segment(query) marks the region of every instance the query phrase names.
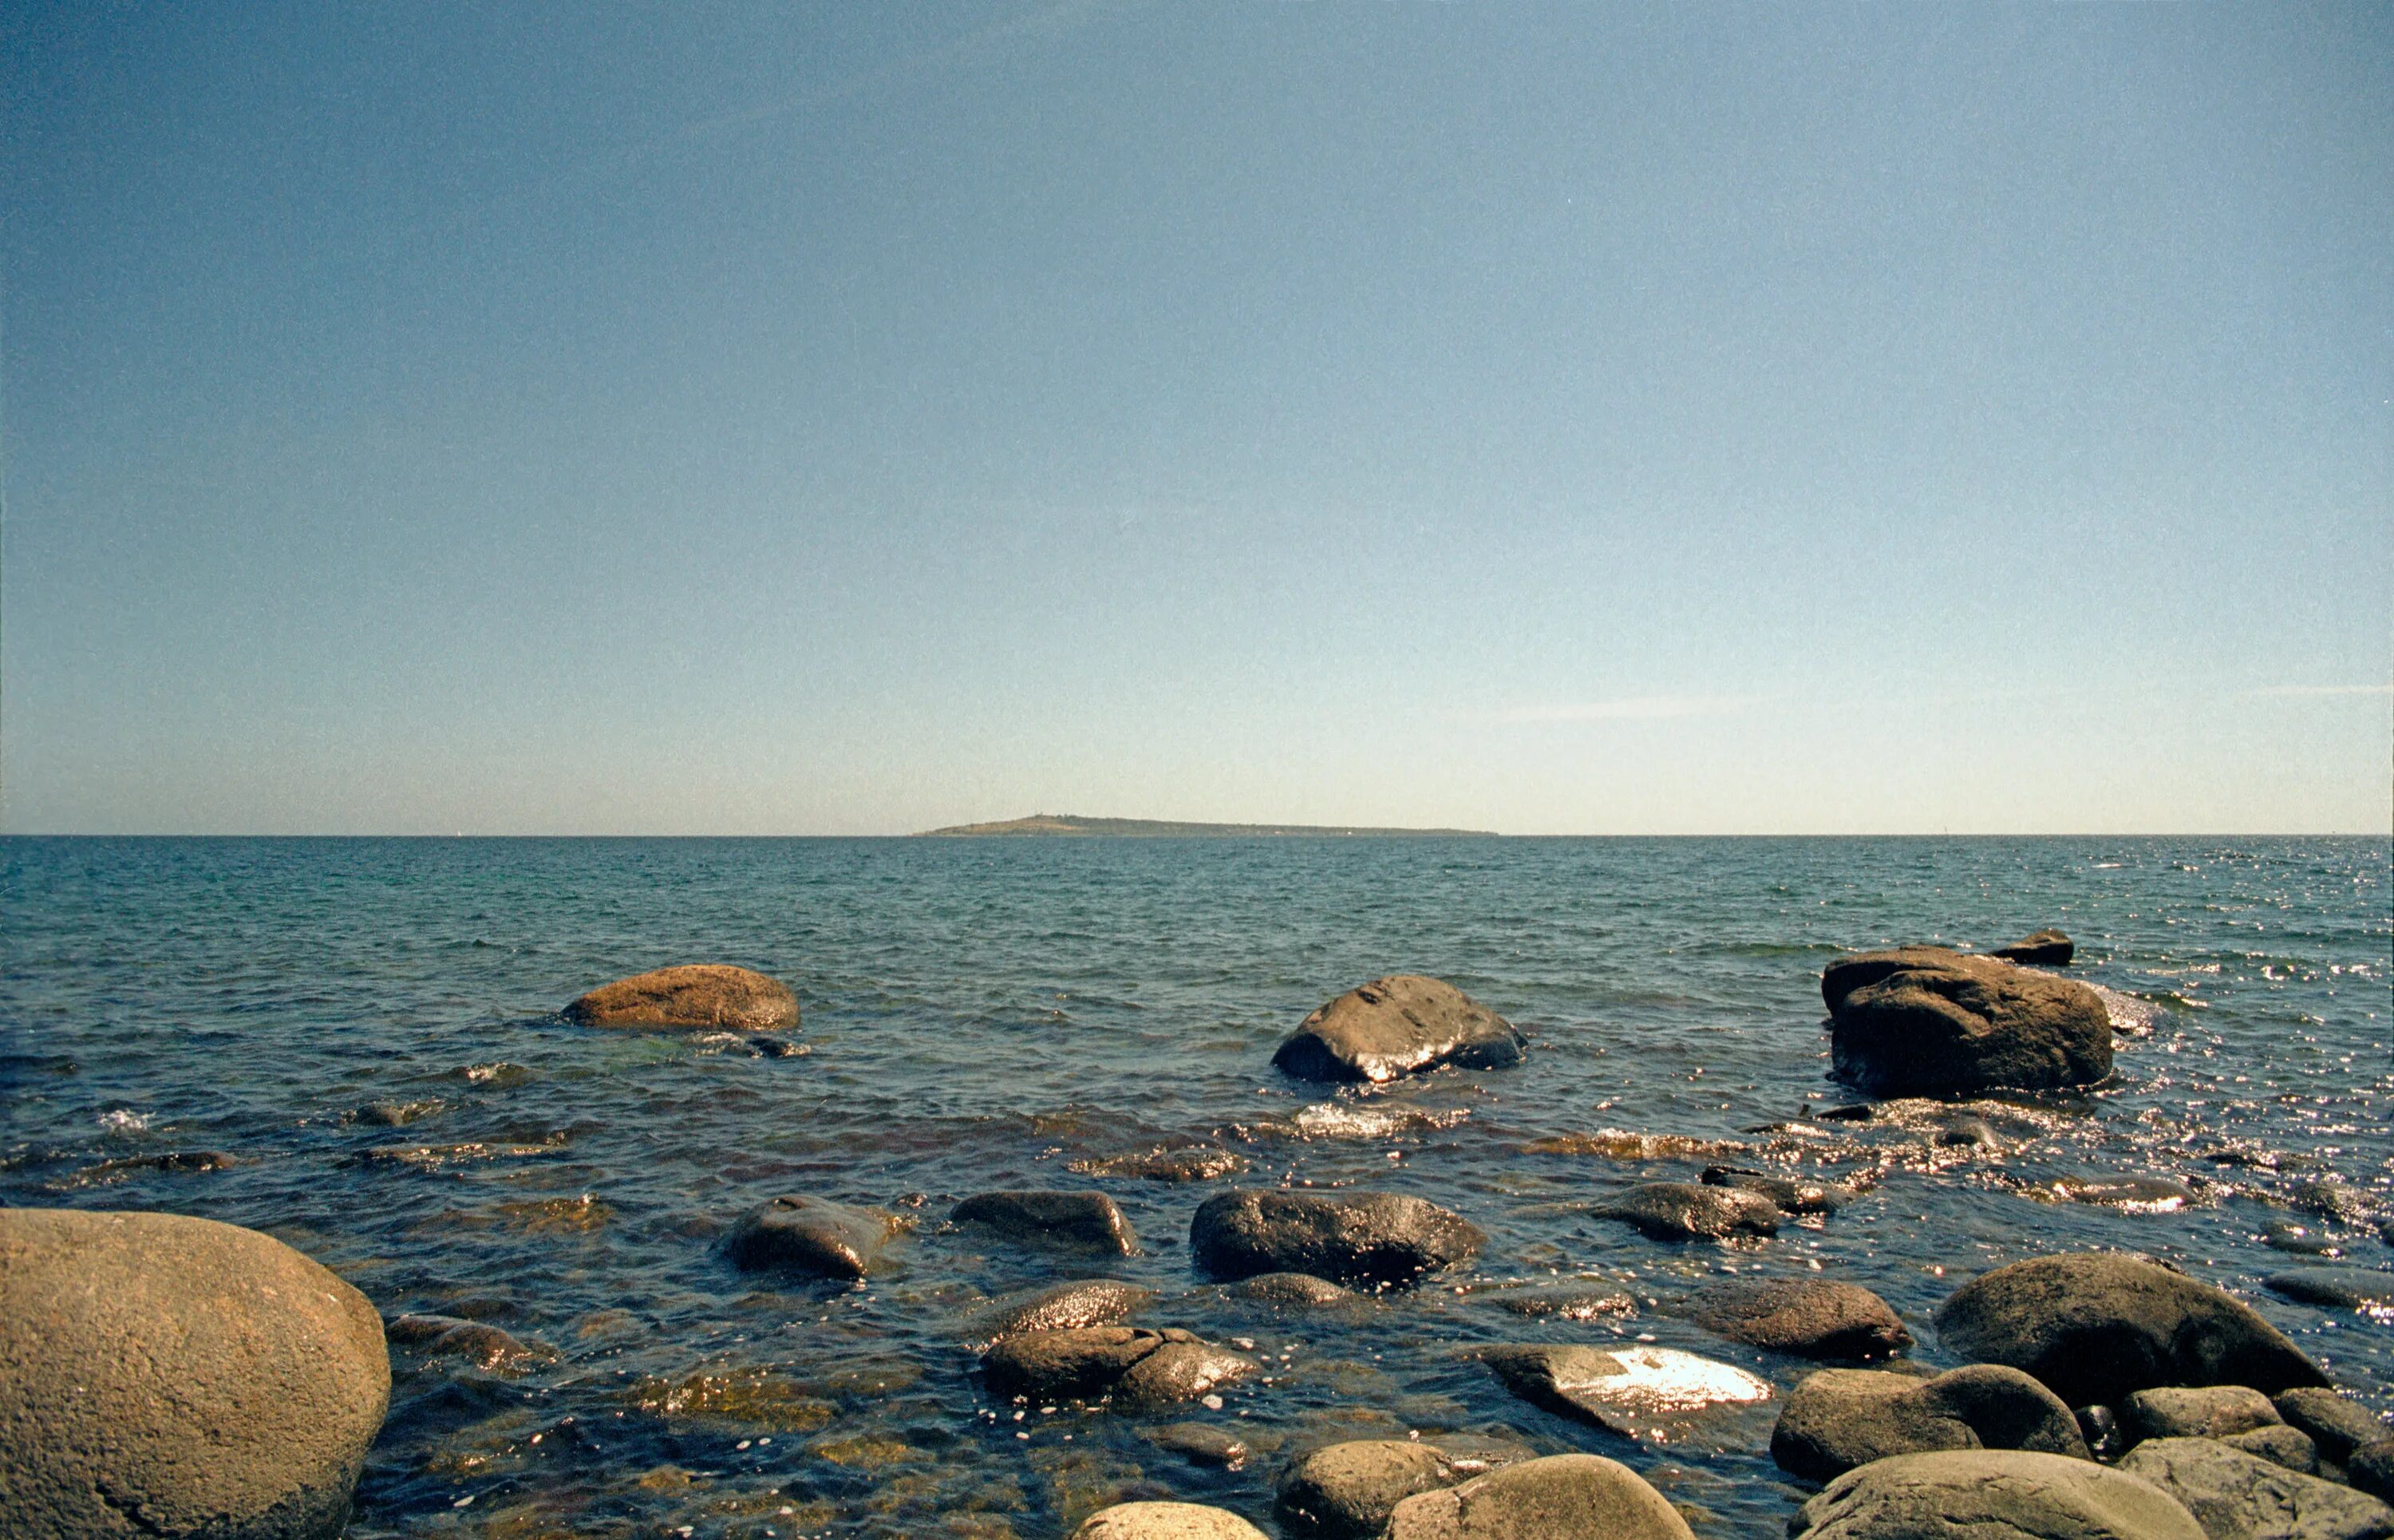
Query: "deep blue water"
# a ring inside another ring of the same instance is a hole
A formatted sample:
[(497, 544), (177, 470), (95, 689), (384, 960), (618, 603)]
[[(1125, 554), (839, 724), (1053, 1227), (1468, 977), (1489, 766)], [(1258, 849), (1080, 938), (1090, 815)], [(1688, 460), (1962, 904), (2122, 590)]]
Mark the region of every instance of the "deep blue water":
[[(1878, 1290), (1942, 1364), (1927, 1312), (1967, 1275), (2028, 1255), (2098, 1244), (2144, 1250), (2241, 1293), (2382, 1408), (2394, 1408), (2394, 1327), (2275, 1300), (2259, 1280), (2295, 1261), (2264, 1233), (2394, 1266), (2375, 1225), (2394, 1215), (2388, 841), (2186, 838), (1402, 841), (233, 840), (8, 838), (0, 851), (0, 1202), (190, 1212), (268, 1230), (335, 1268), (385, 1310), (480, 1313), (555, 1356), (512, 1378), (395, 1353), (393, 1410), (362, 1485), (352, 1535), (947, 1533), (1047, 1537), (1117, 1496), (1177, 1494), (1269, 1519), (1270, 1486), (1288, 1450), (1332, 1438), (1502, 1429), (1551, 1452), (1587, 1447), (1638, 1465), (1714, 1536), (1775, 1536), (1802, 1494), (1767, 1458), (1768, 1409), (1683, 1446), (1636, 1446), (1516, 1403), (1457, 1349), (1479, 1341), (1644, 1334), (1794, 1383), (1809, 1366), (1723, 1342), (1652, 1308), (1629, 1323), (1529, 1323), (1500, 1307), (1509, 1283), (1587, 1273), (1664, 1299), (1681, 1281), (1721, 1270), (1819, 1271)], [(1839, 949), (1912, 940), (1994, 944), (2048, 924), (2069, 930), (2124, 1031), (2115, 1082), (2088, 1096), (1982, 1107), (1997, 1149), (1936, 1144), (1935, 1109), (1899, 1104), (1875, 1122), (1746, 1132), (1851, 1099), (1828, 1084), (1817, 973)], [(1072, 1164), (1194, 1139), (1243, 1154), (1249, 1183), (1363, 1184), (1416, 1193), (1463, 1211), (1492, 1236), (1484, 1257), (1440, 1286), (1320, 1315), (1222, 1297), (1189, 1269), (1188, 1217), (1217, 1184), (1174, 1185), (1077, 1174)], [(1012, 1412), (985, 1398), (960, 1337), (979, 1301), (1010, 1288), (1099, 1270), (1157, 1288), (1140, 1322), (1251, 1340), (1273, 1372), (1182, 1416), (1237, 1426), (1258, 1452), (1241, 1471), (1201, 1469), (1139, 1436), (1156, 1418)], [(1312, 1006), (1392, 970), (1445, 976), (1531, 1033), (1533, 1052), (1516, 1071), (1441, 1073), (1382, 1094), (1326, 1093), (1277, 1076), (1271, 1048)], [(1534, 1139), (1610, 1129), (1738, 1142), (1757, 1161), (1881, 1178), (1854, 1207), (1762, 1243), (1668, 1247), (1585, 1213), (1616, 1185), (1693, 1173), (1719, 1153), (1642, 1160), (1526, 1150)], [(720, 1041), (574, 1029), (553, 1012), (596, 982), (678, 961), (734, 961), (788, 980), (803, 1000), (802, 1056), (756, 1059)], [(785, 1191), (900, 1207), (920, 1222), (869, 1284), (764, 1287), (723, 1265), (715, 1243), (743, 1208)], [(1144, 1254), (1103, 1270), (942, 1228), (947, 1206), (976, 1189), (1102, 1185), (1128, 1210)], [(2055, 1181), (2126, 1175), (2174, 1178), (2195, 1200), (2157, 1213), (2050, 1200)], [(434, 1104), (403, 1128), (361, 1123), (359, 1109), (386, 1099)], [(200, 1150), (239, 1157), (225, 1170), (160, 1170), (132, 1162)]]

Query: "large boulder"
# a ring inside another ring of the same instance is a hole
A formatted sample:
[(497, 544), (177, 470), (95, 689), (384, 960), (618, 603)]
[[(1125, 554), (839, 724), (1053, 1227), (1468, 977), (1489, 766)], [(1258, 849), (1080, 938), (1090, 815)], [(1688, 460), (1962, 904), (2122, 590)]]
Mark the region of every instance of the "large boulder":
[(785, 984), (753, 970), (724, 965), (684, 965), (653, 970), (602, 985), (570, 1002), (561, 1012), (569, 1020), (590, 1026), (764, 1031), (795, 1027), (800, 1019), (796, 997)]
[(1677, 1439), (1715, 1408), (1752, 1405), (1769, 1400), (1769, 1383), (1736, 1366), (1676, 1349), (1630, 1343), (1605, 1349), (1577, 1344), (1492, 1345), (1476, 1350), (1493, 1375), (1515, 1395), (1547, 1411), (1593, 1424), (1624, 1436)]
[(1276, 1492), (1276, 1511), (1290, 1534), (1315, 1536), (1319, 1540), (1367, 1540), (1379, 1534), (1397, 1505), (1411, 1496), (1456, 1485), (1486, 1471), (1484, 1462), (1457, 1462), (1434, 1444), (1418, 1441), (1384, 1440), (1340, 1442), (1319, 1448), (1296, 1460), (1284, 1474)]
[(1234, 1383), (1256, 1372), (1256, 1362), (1209, 1344), (1184, 1330), (1096, 1326), (1066, 1330), (1021, 1333), (1001, 1338), (981, 1356), (982, 1368), (992, 1394), (1002, 1399), (1049, 1402), (1114, 1402), (1132, 1407), (1169, 1405), (1198, 1399), (1218, 1386)]
[(1898, 1454), (1963, 1449), (2022, 1449), (2082, 1459), (2090, 1458), (2072, 1411), (2038, 1382), (2016, 1370), (1993, 1365), (1973, 1365), (1925, 1379), (1883, 1371), (1831, 1369), (1810, 1374), (1792, 1391), (1770, 1438), (1770, 1453), (1781, 1468), (1807, 1479), (1824, 1481), (1863, 1464)]
[(2074, 943), (2069, 936), (2058, 929), (2047, 928), (2034, 932), (2018, 941), (1991, 949), (1990, 955), (2018, 964), (2042, 966), (2068, 966), (2074, 956)]
[(1516, 1065), (1524, 1054), (1527, 1040), (1506, 1021), (1442, 981), (1417, 975), (1393, 975), (1361, 985), (1313, 1010), (1275, 1053), (1273, 1064), (1293, 1076), (1312, 1081), (1382, 1083), (1443, 1064), (1480, 1070)]
[(1942, 957), (1906, 957), (1870, 981), (1851, 986), (1855, 967), (1848, 964), (1832, 1007), (1832, 1061), (1835, 1076), (1873, 1095), (1900, 1097), (1974, 1092), (1993, 1087), (2045, 1088), (2092, 1084), (2112, 1073), (2112, 1037), (2109, 1013), (2099, 994), (2084, 984), (1977, 956), (1950, 953)]
[(2255, 1454), (2204, 1438), (2164, 1438), (2140, 1442), (2121, 1460), (2118, 1468), (2159, 1486), (2189, 1508), (2210, 1540), (2386, 1540), (2394, 1535), (2394, 1508), (2365, 1493), (2288, 1469)]
[(1822, 972), (1822, 989), (1824, 1005), (1833, 1016), (1841, 1008), (1847, 997), (1857, 990), (1906, 968), (1949, 967), (1966, 955), (1952, 948), (1933, 945), (1911, 945), (1902, 947), (1845, 954), (1830, 962)]
[(1207, 1506), (1173, 1501), (1138, 1501), (1111, 1506), (1093, 1514), (1074, 1531), (1071, 1540), (1268, 1540), (1261, 1531), (1233, 1512)]
[(1399, 1502), (1389, 1518), (1384, 1540), (1560, 1540), (1564, 1537), (1600, 1537), (1604, 1540), (1692, 1540), (1692, 1532), (1676, 1508), (1637, 1473), (1611, 1459), (1585, 1454), (1548, 1456), (1519, 1462), (1447, 1490), (1427, 1492)]
[(1740, 1278), (1717, 1280), (1700, 1288), (1686, 1302), (1690, 1318), (1713, 1333), (1768, 1349), (1813, 1358), (1870, 1360), (1896, 1355), (1911, 1346), (1914, 1339), (1891, 1308), (1874, 1292), (1852, 1283), (1816, 1278)]
[(878, 1254), (901, 1227), (896, 1217), (886, 1212), (804, 1195), (787, 1195), (766, 1201), (742, 1217), (725, 1241), (726, 1256), (743, 1270), (773, 1270), (823, 1277), (863, 1279)]
[(1861, 1466), (1837, 1478), (1803, 1506), (1788, 1528), (1795, 1540), (2208, 1540), (2202, 1527), (2177, 1499), (2146, 1481), (2088, 1461), (2031, 1451), (1959, 1450), (1896, 1455)]
[(2159, 1386), (2243, 1385), (2266, 1393), (2327, 1383), (2324, 1375), (2294, 1344), (2248, 1307), (2222, 1291), (2151, 1262), (2119, 1254), (2088, 1252), (2032, 1258), (1983, 1274), (1951, 1296), (1932, 1317), (1942, 1346), (1966, 1358), (2017, 1367), (2039, 1379), (2071, 1405), (2116, 1404), (2136, 1391)]
[(300, 1253), (259, 1232), (172, 1214), (0, 1208), (0, 1530), (31, 1537), (204, 1537), (208, 1540), (327, 1540), (342, 1532), (367, 1449), (383, 1422), (391, 1382), (381, 1319), (358, 1291)]
[(1486, 1241), (1483, 1231), (1451, 1211), (1413, 1196), (1386, 1193), (1322, 1194), (1251, 1189), (1218, 1193), (1198, 1208), (1190, 1223), (1191, 1250), (1198, 1266), (1216, 1279), (1231, 1281), (1269, 1272), (1304, 1272), (1342, 1283), (1390, 1287), (1411, 1286), (1427, 1274), (1474, 1257)]
[(1775, 1234), (1782, 1214), (1769, 1199), (1734, 1188), (1667, 1181), (1646, 1183), (1627, 1188), (1597, 1204), (1590, 1211), (1596, 1216), (1630, 1224), (1653, 1240), (1680, 1241)]
[(1086, 1191), (1003, 1191), (973, 1194), (956, 1204), (949, 1216), (953, 1223), (986, 1228), (1020, 1241), (1104, 1250), (1125, 1256), (1137, 1252), (1136, 1239), (1127, 1220), (1112, 1198), (1101, 1192)]

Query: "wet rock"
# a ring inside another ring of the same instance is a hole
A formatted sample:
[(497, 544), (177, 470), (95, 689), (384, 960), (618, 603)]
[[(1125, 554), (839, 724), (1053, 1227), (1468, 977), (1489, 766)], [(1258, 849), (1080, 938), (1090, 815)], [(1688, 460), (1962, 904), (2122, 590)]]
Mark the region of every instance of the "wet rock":
[(949, 1216), (953, 1223), (986, 1227), (1019, 1240), (1102, 1249), (1125, 1256), (1138, 1250), (1130, 1226), (1114, 1200), (1100, 1191), (1006, 1191), (973, 1194), (956, 1204)]
[(1483, 1348), (1477, 1353), (1509, 1391), (1536, 1406), (1631, 1437), (1681, 1428), (1708, 1409), (1766, 1402), (1771, 1394), (1768, 1382), (1731, 1365), (1674, 1349), (1640, 1345), (1602, 1349), (1581, 1345), (1513, 1345)]
[(20, 1535), (197, 1537), (212, 1540), (332, 1540), (345, 1526), (352, 1490), (387, 1407), (390, 1380), (380, 1317), (360, 1293), (309, 1258), (255, 1231), (168, 1214), (0, 1208), (0, 1495), (8, 1533)]
[(1246, 1442), (1228, 1430), (1208, 1424), (1182, 1422), (1150, 1429), (1144, 1435), (1150, 1442), (1197, 1463), (1234, 1470), (1242, 1468), (1250, 1452)]
[(1815, 1358), (1871, 1359), (1893, 1356), (1910, 1347), (1914, 1339), (1890, 1307), (1875, 1294), (1856, 1284), (1822, 1279), (1737, 1279), (1715, 1281), (1695, 1292), (1688, 1301), (1690, 1318), (1713, 1333), (1768, 1349)]
[(1218, 1194), (1202, 1204), (1191, 1220), (1190, 1245), (1198, 1266), (1216, 1279), (1235, 1280), (1272, 1271), (1305, 1272), (1343, 1283), (1408, 1287), (1428, 1273), (1476, 1256), (1485, 1242), (1484, 1233), (1456, 1214), (1418, 1198), (1390, 1193), (1322, 1194), (1257, 1190), (1238, 1190)]
[(1556, 1540), (1567, 1536), (1601, 1536), (1605, 1540), (1692, 1540), (1692, 1531), (1673, 1506), (1634, 1471), (1615, 1461), (1590, 1454), (1562, 1454), (1521, 1461), (1450, 1489), (1423, 1493), (1400, 1502), (1389, 1517), (1385, 1540)]
[(2190, 1188), (2172, 1179), (2145, 1177), (2110, 1178), (2062, 1178), (2044, 1187), (2025, 1189), (2024, 1195), (2035, 1198), (2116, 1208), (2127, 1212), (2155, 1214), (2177, 1212), (2196, 1199)]
[(1946, 959), (1901, 965), (1844, 994), (1832, 1007), (1832, 1068), (1839, 1079), (1877, 1096), (1953, 1094), (1996, 1087), (2044, 1088), (2093, 1084), (2112, 1073), (2112, 1034), (2109, 1014), (2099, 995), (2083, 984), (1980, 957), (1953, 954)]
[(2044, 928), (2018, 941), (1992, 949), (1989, 954), (2017, 964), (2043, 966), (2068, 966), (2074, 956), (2074, 943), (2065, 933), (2054, 928)]
[(2078, 1253), (2031, 1259), (1995, 1270), (1965, 1285), (1940, 1306), (1933, 1318), (1942, 1346), (1963, 1357), (2018, 1367), (2035, 1376), (2071, 1404), (2115, 1404), (2135, 1391), (2160, 1386), (2247, 1385), (2268, 1393), (2326, 1381), (2318, 1367), (2256, 1313), (2222, 1291), (2138, 1258), (2110, 1253)]
[(2210, 1540), (2257, 1540), (2264, 1536), (2298, 1540), (2384, 1540), (2394, 1535), (2394, 1509), (2369, 1494), (2283, 1468), (2257, 1456), (2208, 1439), (2167, 1438), (2146, 1441), (2132, 1449), (2116, 1468), (2149, 1481), (2174, 1496), (2192, 1513)]
[(1560, 1286), (1533, 1289), (1506, 1295), (1501, 1299), (1505, 1309), (1524, 1317), (1575, 1321), (1627, 1318), (1637, 1315), (1636, 1298), (1620, 1290)]
[(1030, 1332), (1055, 1331), (1119, 1323), (1152, 1296), (1152, 1290), (1114, 1280), (1078, 1280), (1009, 1296), (995, 1301), (977, 1321), (971, 1337), (982, 1349), (1006, 1337)]
[(487, 1323), (447, 1315), (418, 1313), (397, 1316), (385, 1324), (388, 1341), (417, 1349), (425, 1358), (460, 1358), (487, 1372), (526, 1366), (540, 1355), (511, 1334)]
[(2272, 1399), (2274, 1408), (2286, 1423), (2309, 1435), (2323, 1456), (2337, 1463), (2345, 1463), (2354, 1449), (2383, 1440), (2394, 1439), (2394, 1428), (2362, 1404), (2326, 1388), (2301, 1388), (2284, 1392)]
[(2079, 1459), (2091, 1458), (2075, 1415), (2046, 1389), (2018, 1370), (1977, 1364), (1924, 1380), (1882, 1371), (1831, 1369), (1809, 1375), (1792, 1392), (1770, 1439), (1773, 1460), (1795, 1475), (1825, 1481), (1849, 1469), (1889, 1456), (1941, 1450), (2024, 1450)]
[(756, 1057), (778, 1059), (804, 1056), (809, 1050), (804, 1046), (779, 1037), (759, 1035), (750, 1039), (749, 1045)]
[(2310, 1267), (2273, 1273), (2265, 1279), (2265, 1286), (2282, 1297), (2328, 1309), (2360, 1310), (2374, 1315), (2394, 1314), (2394, 1273), (2356, 1267)]
[(2137, 1391), (2117, 1407), (2123, 1428), (2131, 1442), (2158, 1438), (2220, 1438), (2282, 1423), (2269, 1398), (2244, 1386), (2223, 1385), (2204, 1387), (2166, 1387)]
[[(1834, 1017), (1852, 993), (1908, 968), (1950, 967), (1966, 955), (1953, 948), (1931, 945), (1915, 945), (1848, 954), (1831, 961), (1821, 974), (1823, 1004)], [(1834, 1118), (1857, 1109), (1829, 1109), (1820, 1115)]]
[(1415, 1494), (1457, 1485), (1480, 1472), (1459, 1470), (1436, 1445), (1418, 1441), (1387, 1440), (1335, 1443), (1304, 1455), (1286, 1471), (1278, 1487), (1275, 1508), (1288, 1534), (1319, 1536), (1321, 1540), (1364, 1540), (1379, 1534), (1399, 1502)]
[(2178, 1501), (2148, 1481), (2088, 1461), (2031, 1451), (1961, 1450), (1897, 1455), (1850, 1469), (1803, 1506), (1788, 1528), (1795, 1540), (1974, 1540), (1991, 1535), (2009, 1540), (2206, 1540), (2203, 1530)]
[(1277, 1050), (1272, 1063), (1290, 1075), (1311, 1081), (1383, 1083), (1442, 1064), (1475, 1069), (1507, 1068), (1520, 1061), (1527, 1041), (1510, 1024), (1442, 981), (1415, 975), (1395, 975), (1375, 980), (1334, 999), (1312, 1012)]
[(863, 1278), (873, 1261), (901, 1227), (894, 1215), (800, 1194), (770, 1199), (742, 1217), (727, 1238), (724, 1250), (734, 1265), (745, 1270), (776, 1270), (826, 1277)]
[(2107, 1463), (2116, 1459), (2127, 1448), (2127, 1441), (2113, 1409), (2103, 1405), (2075, 1407), (2074, 1413), (2081, 1433), (2092, 1456)]
[(1328, 1280), (1299, 1272), (1270, 1272), (1252, 1276), (1236, 1284), (1232, 1292), (1244, 1297), (1276, 1303), (1321, 1306), (1343, 1303), (1358, 1297), (1353, 1292)]
[(1117, 1400), (1127, 1405), (1166, 1405), (1199, 1398), (1218, 1386), (1234, 1383), (1256, 1372), (1257, 1364), (1178, 1329), (1154, 1330), (1124, 1326), (1098, 1326), (1059, 1331), (1024, 1333), (1001, 1339), (982, 1355), (981, 1362), (992, 1394), (1003, 1400), (1019, 1398), (1044, 1402), (1072, 1400), (1092, 1402)]
[(2357, 1447), (2344, 1463), (2348, 1480), (2355, 1489), (2387, 1502), (2394, 1502), (2394, 1439), (2383, 1439)]
[(441, 1111), (445, 1104), (437, 1099), (408, 1100), (385, 1099), (372, 1101), (360, 1108), (355, 1115), (356, 1122), (372, 1125), (394, 1127), (402, 1126)]
[(2342, 1256), (2342, 1249), (2333, 1237), (2317, 1231), (2314, 1228), (2282, 1221), (2274, 1221), (2265, 1226), (2262, 1235), (2263, 1244), (2270, 1248), (2292, 1254), (2323, 1257)]
[(1245, 1157), (1231, 1151), (1204, 1146), (1173, 1146), (1130, 1154), (1080, 1159), (1068, 1164), (1068, 1169), (1083, 1175), (1119, 1177), (1176, 1183), (1217, 1179), (1245, 1172), (1249, 1164)]
[(1752, 1193), (1762, 1198), (1785, 1213), (1802, 1215), (1833, 1213), (1853, 1201), (1858, 1194), (1851, 1187), (1823, 1182), (1799, 1180), (1745, 1168), (1717, 1165), (1706, 1167), (1701, 1174), (1702, 1183)]
[(1597, 1216), (1631, 1224), (1651, 1238), (1660, 1240), (1721, 1239), (1738, 1235), (1769, 1235), (1776, 1232), (1782, 1214), (1774, 1204), (1753, 1193), (1727, 1188), (1680, 1182), (1659, 1182), (1638, 1185), (1615, 1194), (1590, 1210)]
[(1171, 1501), (1142, 1501), (1112, 1505), (1093, 1514), (1074, 1531), (1071, 1540), (1268, 1540), (1261, 1531), (1234, 1513), (1217, 1507)]
[(2293, 1207), (2322, 1218), (2353, 1224), (2374, 1223), (2376, 1203), (2370, 1194), (2346, 1182), (2332, 1178), (2306, 1178), (2295, 1182), (2287, 1190), (2286, 1202)]
[(1944, 1148), (1975, 1148), (1992, 1150), (2001, 1149), (2000, 1139), (1993, 1127), (1983, 1118), (1970, 1114), (1950, 1114), (1932, 1118), (1928, 1124), (1935, 1145)]
[(2301, 1474), (2316, 1475), (2320, 1468), (2316, 1442), (2297, 1428), (2281, 1425), (2260, 1427), (2220, 1438), (2218, 1441)]
[(566, 1020), (589, 1026), (769, 1031), (795, 1028), (800, 1020), (796, 997), (785, 984), (750, 969), (720, 965), (690, 965), (665, 967), (617, 981), (583, 994), (562, 1008)]

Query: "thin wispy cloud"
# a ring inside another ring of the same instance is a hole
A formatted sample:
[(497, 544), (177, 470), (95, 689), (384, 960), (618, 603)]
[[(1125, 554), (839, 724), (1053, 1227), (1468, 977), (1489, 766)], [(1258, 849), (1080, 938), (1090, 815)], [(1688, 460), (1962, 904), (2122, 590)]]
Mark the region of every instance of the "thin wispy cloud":
[(2374, 683), (2370, 684), (2308, 685), (2288, 685), (2263, 687), (2245, 691), (2241, 693), (2249, 698), (2289, 698), (2386, 695), (2394, 694), (2394, 683)]
[(1633, 696), (1603, 701), (1520, 707), (1498, 713), (1498, 720), (1513, 723), (1555, 723), (1613, 720), (1650, 720), (1726, 715), (1750, 708), (1767, 699), (1760, 695), (1690, 695)]

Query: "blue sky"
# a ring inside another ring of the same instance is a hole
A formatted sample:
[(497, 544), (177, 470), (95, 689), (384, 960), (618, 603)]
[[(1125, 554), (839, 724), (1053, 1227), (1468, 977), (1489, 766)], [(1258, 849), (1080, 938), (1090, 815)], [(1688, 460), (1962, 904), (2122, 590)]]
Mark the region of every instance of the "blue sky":
[(2387, 830), (2394, 705), (2394, 12), (2381, 7), (1286, 6), (311, 7), (16, 5), (5, 16), (5, 524), (0, 553), (0, 826), (13, 831), (881, 833), (1041, 810), (1204, 819), (1458, 824), (1527, 833)]

